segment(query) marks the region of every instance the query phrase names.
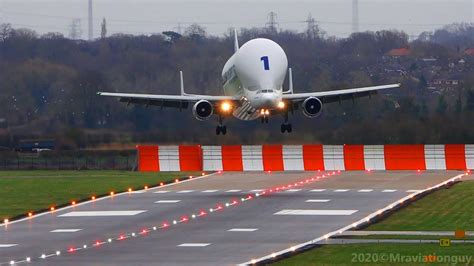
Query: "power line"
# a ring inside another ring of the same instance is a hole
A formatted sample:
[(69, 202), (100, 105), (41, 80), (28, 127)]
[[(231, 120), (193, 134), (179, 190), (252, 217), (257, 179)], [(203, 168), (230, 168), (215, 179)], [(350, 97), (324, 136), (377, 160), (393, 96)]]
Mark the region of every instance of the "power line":
[(277, 14), (273, 11), (269, 13), (267, 17), (268, 18), (268, 22), (266, 24), (271, 32), (277, 32), (277, 28), (278, 24), (276, 20), (277, 18)]
[(353, 33), (359, 32), (359, 5), (358, 0), (353, 0), (352, 3), (352, 29)]
[(88, 0), (88, 39), (91, 40), (93, 39), (93, 7), (92, 0)]

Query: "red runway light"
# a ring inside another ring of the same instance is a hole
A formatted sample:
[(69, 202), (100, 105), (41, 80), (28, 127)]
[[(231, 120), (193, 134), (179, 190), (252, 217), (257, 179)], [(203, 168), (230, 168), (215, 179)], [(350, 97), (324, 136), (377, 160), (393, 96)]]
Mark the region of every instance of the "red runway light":
[(100, 246), (101, 244), (101, 242), (100, 241), (96, 241), (94, 245), (96, 246)]
[(203, 215), (201, 216), (208, 214), (206, 212), (202, 211), (201, 210), (200, 215)]
[(72, 247), (68, 249), (68, 252), (72, 253), (73, 252), (76, 250)]
[(125, 238), (122, 234), (119, 238), (119, 240), (124, 240)]
[(219, 169), (218, 174), (221, 174), (223, 172), (220, 170)]
[(163, 226), (164, 227), (168, 227), (169, 225), (167, 223), (163, 223), (162, 227)]

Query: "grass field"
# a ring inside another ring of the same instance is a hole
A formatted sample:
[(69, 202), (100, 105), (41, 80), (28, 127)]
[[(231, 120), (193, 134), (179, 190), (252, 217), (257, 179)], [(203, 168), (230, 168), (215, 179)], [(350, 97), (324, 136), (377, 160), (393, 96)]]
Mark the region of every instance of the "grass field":
[[(413, 203), (383, 220), (362, 230), (401, 231), (453, 231), (459, 229), (474, 231), (474, 181), (466, 181), (455, 185), (448, 189), (443, 189), (433, 193)], [(445, 255), (460, 255), (473, 256), (470, 265), (474, 265), (474, 244), (454, 244), (450, 247), (441, 247), (437, 244), (349, 244), (345, 245), (329, 245), (307, 251), (276, 263), (276, 265), (350, 265), (354, 264), (365, 265), (369, 264), (376, 265), (426, 265), (426, 262), (416, 263), (386, 262), (379, 262), (359, 261), (357, 256), (371, 254), (393, 253), (408, 256), (421, 254), (423, 256), (433, 254), (440, 256)], [(388, 238), (409, 239), (414, 239), (411, 235), (407, 237), (397, 236), (368, 236), (363, 238), (377, 238), (384, 239)], [(432, 238), (421, 236), (415, 239), (431, 239)], [(440, 237), (444, 238), (454, 238), (450, 237)]]
[[(452, 265), (455, 263), (440, 263), (414, 262), (400, 261), (402, 256), (423, 259), (428, 258), (424, 256), (434, 255), (440, 258), (448, 255), (452, 262), (455, 259), (460, 260), (460, 257), (469, 257), (471, 260), (471, 266), (474, 261), (474, 245), (468, 244), (453, 244), (449, 247), (441, 247), (437, 244), (349, 244), (345, 245), (330, 245), (310, 250), (276, 263), (274, 264), (279, 266), (294, 265), (351, 265), (355, 264), (360, 265), (425, 265), (429, 264), (448, 265)], [(466, 263), (461, 263), (458, 265), (466, 265)]]
[(380, 222), (370, 226), (363, 230), (400, 231), (453, 231), (459, 229), (470, 231), (474, 231), (474, 181), (465, 181), (455, 185), (448, 189), (442, 189), (425, 197), (411, 204), (405, 208), (393, 214), (386, 219)]
[(116, 192), (125, 191), (129, 188), (137, 189), (142, 188), (146, 185), (156, 185), (162, 182), (173, 180), (178, 177), (200, 174), (201, 173), (178, 173), (174, 172), (166, 173), (143, 173), (127, 171), (60, 171), (39, 170), (35, 171), (0, 171), (0, 218), (4, 219), (13, 217), (29, 212), (69, 203), (74, 200), (76, 201), (89, 198), (93, 195), (101, 195), (106, 194), (112, 191)]

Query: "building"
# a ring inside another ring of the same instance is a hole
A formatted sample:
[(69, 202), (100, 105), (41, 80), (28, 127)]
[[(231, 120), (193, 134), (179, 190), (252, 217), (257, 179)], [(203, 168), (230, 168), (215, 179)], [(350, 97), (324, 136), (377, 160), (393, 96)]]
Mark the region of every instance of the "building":
[(390, 50), (386, 55), (392, 57), (400, 57), (409, 56), (411, 53), (410, 49), (405, 47), (406, 48), (399, 48)]
[(48, 150), (54, 150), (55, 148), (55, 141), (53, 140), (20, 140), (18, 144), (17, 149), (18, 151), (23, 152), (36, 152)]

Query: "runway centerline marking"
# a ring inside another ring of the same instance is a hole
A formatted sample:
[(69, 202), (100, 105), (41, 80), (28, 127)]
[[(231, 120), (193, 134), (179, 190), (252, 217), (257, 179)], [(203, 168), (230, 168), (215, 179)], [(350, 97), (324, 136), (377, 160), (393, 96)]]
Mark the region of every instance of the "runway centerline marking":
[(311, 203), (326, 203), (332, 201), (329, 199), (309, 199), (304, 202)]
[(274, 213), (274, 215), (313, 215), (328, 216), (345, 215), (343, 216), (351, 215), (358, 211), (359, 210), (311, 210), (291, 209), (287, 209)]
[(250, 192), (261, 192), (265, 190), (263, 189), (252, 189), (254, 190), (250, 190)]
[(253, 232), (259, 230), (256, 228), (233, 228), (228, 230), (230, 232)]
[(202, 191), (202, 193), (212, 193), (220, 191), (218, 190), (206, 190)]
[(180, 190), (182, 191), (177, 191), (177, 193), (190, 193), (195, 191), (193, 190)]
[(325, 189), (314, 189), (310, 190), (310, 192), (323, 192), (327, 190)]
[(17, 246), (17, 244), (0, 244), (0, 248), (7, 248)]
[(422, 190), (408, 190), (405, 192), (412, 193), (419, 192)]
[(160, 204), (176, 203), (180, 202), (182, 200), (157, 200), (159, 201), (155, 201), (155, 203)]
[(335, 192), (339, 192), (337, 193), (342, 192), (347, 192), (350, 190), (348, 189), (337, 189), (335, 190), (333, 191)]
[(381, 192), (388, 193), (392, 193), (398, 191), (396, 190), (390, 189), (386, 189)]
[(177, 246), (179, 247), (205, 247), (210, 245), (210, 243), (183, 243), (179, 245)]
[(372, 189), (360, 189), (362, 190), (358, 190), (358, 192), (365, 193), (371, 192), (374, 190)]
[(152, 192), (158, 194), (169, 193), (170, 191), (163, 190), (161, 191)]
[(289, 189), (284, 192), (297, 192), (303, 190), (301, 189)]
[(60, 215), (58, 216), (61, 217), (99, 217), (118, 216), (132, 216), (140, 214), (145, 212), (148, 210), (130, 210), (128, 211), (75, 211)]
[(242, 190), (238, 189), (232, 189), (230, 190), (225, 191), (229, 193), (239, 192)]
[(56, 229), (49, 232), (54, 233), (72, 233), (77, 232), (83, 230), (81, 229)]

